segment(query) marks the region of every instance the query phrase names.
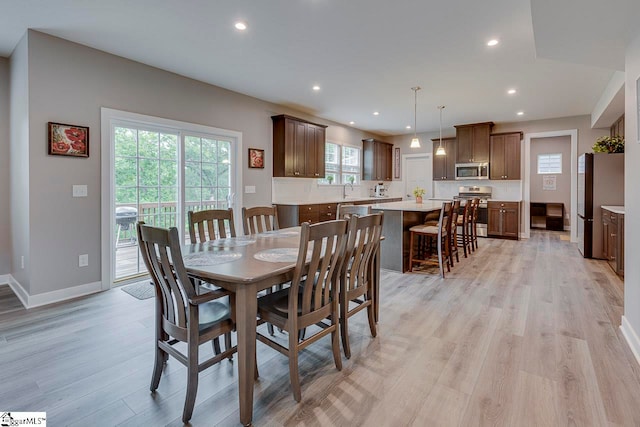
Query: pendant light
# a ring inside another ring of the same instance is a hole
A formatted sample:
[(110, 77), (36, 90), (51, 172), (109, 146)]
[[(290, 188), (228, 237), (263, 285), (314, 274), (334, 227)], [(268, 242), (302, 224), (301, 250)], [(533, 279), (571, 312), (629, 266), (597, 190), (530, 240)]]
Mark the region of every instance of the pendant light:
[(417, 136), (416, 121), (417, 121), (416, 116), (417, 118), (417, 91), (421, 90), (422, 89), (418, 86), (410, 88), (414, 91), (414, 136), (411, 141), (410, 148), (420, 148), (420, 142)]
[(440, 110), (440, 136), (439, 145), (437, 149), (435, 154), (439, 156), (441, 156), (446, 155), (446, 151), (442, 145), (442, 111), (445, 107), (444, 105), (436, 107)]

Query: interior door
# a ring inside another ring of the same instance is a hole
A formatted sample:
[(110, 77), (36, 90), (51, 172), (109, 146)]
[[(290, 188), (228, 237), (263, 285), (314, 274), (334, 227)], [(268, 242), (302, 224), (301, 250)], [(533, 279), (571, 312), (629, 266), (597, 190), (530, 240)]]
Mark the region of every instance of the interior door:
[(423, 197), (426, 198), (433, 197), (432, 188), (432, 169), (431, 154), (426, 154), (414, 157), (406, 157), (404, 164), (405, 199), (411, 200), (415, 199), (412, 191), (417, 187), (424, 188), (426, 192)]

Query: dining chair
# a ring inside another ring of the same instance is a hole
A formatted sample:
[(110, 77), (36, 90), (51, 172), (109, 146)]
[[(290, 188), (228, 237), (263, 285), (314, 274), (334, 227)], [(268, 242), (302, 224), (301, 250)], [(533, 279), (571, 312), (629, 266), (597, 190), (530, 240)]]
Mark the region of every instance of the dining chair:
[(452, 204), (451, 217), (449, 220), (449, 228), (447, 231), (448, 235), (449, 253), (449, 263), (452, 268), (454, 265), (454, 254), (455, 256), (456, 262), (460, 263), (459, 257), (459, 253), (457, 245), (457, 219), (459, 215), (460, 207), (460, 200), (454, 200)]
[(438, 265), (441, 278), (445, 277), (444, 267), (445, 263), (449, 272), (450, 270), (448, 248), (448, 239), (445, 220), (451, 219), (452, 202), (444, 202), (441, 208), (437, 225), (428, 225), (422, 224), (416, 225), (410, 228), (410, 262), (409, 271), (412, 272), (414, 264), (427, 265)]
[[(257, 339), (261, 342), (289, 357), (290, 381), (295, 401), (301, 402), (301, 392), (298, 368), (298, 356), (300, 351), (326, 335), (331, 334), (334, 363), (338, 370), (342, 370), (342, 364), (339, 345), (339, 313), (338, 306), (339, 278), (346, 240), (347, 220), (334, 220), (310, 225), (304, 222), (301, 227), (300, 244), (292, 281), (289, 288), (274, 292), (258, 299), (258, 313), (259, 323), (269, 322), (288, 333), (288, 343), (287, 347), (258, 332)], [(316, 324), (320, 329), (307, 337), (302, 337), (300, 332)], [(330, 324), (323, 323), (323, 319), (328, 319)]]
[[(201, 243), (209, 240), (213, 240), (219, 238), (236, 237), (236, 234), (233, 215), (233, 208), (216, 210), (188, 211), (188, 227), (191, 243)], [(227, 229), (229, 232), (229, 237), (227, 234)]]
[(473, 252), (478, 248), (477, 225), (478, 214), (480, 198), (473, 198), (472, 201), (472, 211), (470, 215), (470, 225), (469, 223), (470, 231), (470, 238), (471, 248)]
[(337, 208), (336, 219), (349, 219), (349, 217), (353, 215), (357, 215), (362, 216), (371, 214), (372, 210), (371, 211), (371, 206), (362, 205), (344, 204), (339, 204)]
[(472, 252), (471, 251), (469, 233), (470, 227), (469, 229), (470, 220), (471, 206), (472, 202), (471, 200), (467, 200), (462, 210), (457, 219), (456, 226), (459, 231), (457, 234), (457, 239), (456, 243), (457, 247), (462, 248), (464, 257), (467, 258), (467, 254)]
[[(234, 222), (233, 209), (228, 209), (195, 211), (188, 211), (188, 228), (191, 244), (202, 243), (219, 238), (236, 237)], [(206, 282), (198, 278), (195, 283), (198, 292), (203, 288), (207, 290), (221, 290), (214, 283)], [(219, 355), (221, 351), (219, 338), (217, 338), (213, 342), (214, 352)], [(229, 349), (231, 345), (231, 333), (224, 335), (225, 343), (225, 348)], [(229, 295), (230, 301), (232, 303), (233, 295)]]
[(261, 233), (268, 231), (278, 230), (279, 228), (277, 212), (276, 206), (258, 206), (260, 207), (242, 208), (242, 213), (244, 233), (246, 235)]
[[(181, 252), (178, 231), (174, 226), (169, 230), (145, 225), (143, 221), (137, 223), (140, 252), (155, 286), (155, 361), (150, 388), (153, 393), (158, 388), (164, 366), (170, 355), (187, 367), (187, 388), (182, 418), (182, 422), (188, 422), (192, 416), (197, 390), (199, 372), (230, 356), (238, 350), (236, 346), (228, 348), (224, 351), (202, 362), (199, 361), (199, 346), (220, 336), (229, 333), (234, 329), (233, 312), (229, 304), (220, 302), (220, 298), (229, 292), (218, 290), (202, 294), (198, 294), (185, 269)], [(181, 343), (186, 343), (186, 353), (179, 350), (175, 345)]]
[[(343, 350), (347, 359), (351, 357), (349, 338), (348, 319), (362, 310), (366, 308), (371, 336), (376, 337), (377, 333), (374, 309), (375, 291), (375, 279), (374, 262), (380, 241), (383, 218), (383, 213), (379, 213), (363, 216), (354, 216), (349, 219), (347, 243), (346, 244), (344, 260), (342, 267), (340, 286), (340, 325)], [(352, 302), (355, 306), (350, 308)]]

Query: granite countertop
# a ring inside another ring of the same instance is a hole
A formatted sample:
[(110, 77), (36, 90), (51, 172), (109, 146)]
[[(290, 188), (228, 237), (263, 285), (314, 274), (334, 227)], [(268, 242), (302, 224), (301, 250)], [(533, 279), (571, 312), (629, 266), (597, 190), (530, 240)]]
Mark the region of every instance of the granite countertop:
[(383, 210), (403, 211), (424, 212), (428, 212), (441, 209), (443, 201), (431, 201), (427, 200), (420, 204), (419, 204), (414, 201), (408, 201), (394, 202), (373, 204), (371, 205), (372, 209)]
[(624, 215), (625, 213), (625, 207), (623, 206), (604, 206), (604, 205), (600, 207), (611, 212)]
[(313, 204), (334, 203), (349, 203), (365, 201), (369, 201), (373, 203), (380, 200), (397, 199), (401, 199), (401, 196), (396, 197), (392, 196), (386, 197), (358, 197), (336, 198), (321, 200), (300, 200), (278, 201), (274, 201), (271, 203), (278, 205), (292, 205), (292, 206)]

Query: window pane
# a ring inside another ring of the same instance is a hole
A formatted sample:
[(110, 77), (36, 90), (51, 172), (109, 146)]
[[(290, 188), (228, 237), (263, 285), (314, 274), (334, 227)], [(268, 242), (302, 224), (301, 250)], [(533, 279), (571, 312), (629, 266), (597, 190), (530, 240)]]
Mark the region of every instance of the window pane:
[(349, 184), (357, 185), (360, 183), (359, 180), (359, 174), (344, 173), (342, 176), (343, 178), (343, 182)]
[(140, 157), (151, 158), (159, 158), (159, 134), (156, 132), (142, 131), (138, 131), (139, 139), (139, 144), (138, 148)]
[(139, 162), (138, 175), (139, 173), (139, 186), (158, 186), (158, 160), (146, 159), (140, 159)]
[(328, 166), (333, 166), (336, 171), (339, 164), (339, 145), (331, 143), (326, 143), (325, 150), (325, 164)]
[(189, 163), (185, 163), (185, 186), (192, 187), (201, 186), (200, 171), (200, 163), (187, 162)]
[(538, 155), (538, 174), (558, 174), (562, 173), (562, 153), (557, 153), (555, 154), (542, 154)]
[(115, 127), (114, 131), (115, 153), (116, 156), (137, 156), (137, 131), (134, 129), (123, 128), (119, 127)]
[(202, 187), (213, 187), (217, 186), (216, 166), (215, 164), (203, 163), (202, 166)]
[(160, 157), (164, 159), (177, 159), (177, 151), (178, 153), (177, 144), (177, 135), (164, 134), (160, 134)]
[(115, 184), (117, 187), (122, 186), (137, 186), (137, 158), (119, 157), (115, 157)]
[(218, 141), (218, 156), (217, 161), (221, 163), (228, 164), (230, 164), (231, 160), (231, 146), (229, 141)]
[(218, 157), (217, 152), (217, 142), (214, 140), (202, 138), (202, 162), (216, 162)]
[(185, 161), (201, 161), (201, 151), (200, 138), (191, 136), (185, 136)]
[(357, 148), (344, 146), (343, 149), (343, 160), (342, 162), (343, 166), (359, 167), (360, 163), (360, 150)]

